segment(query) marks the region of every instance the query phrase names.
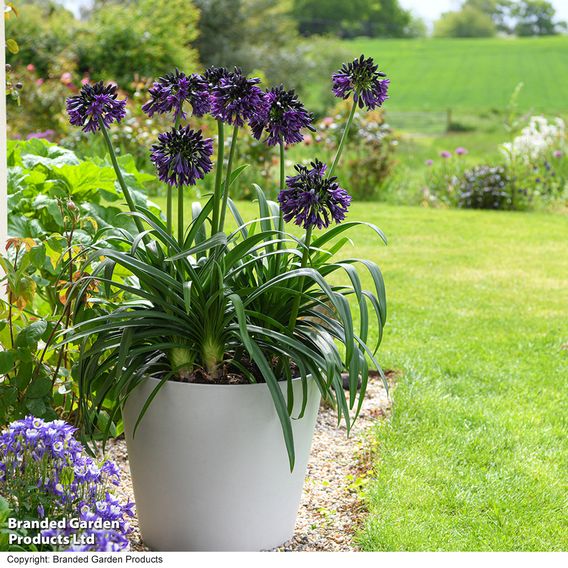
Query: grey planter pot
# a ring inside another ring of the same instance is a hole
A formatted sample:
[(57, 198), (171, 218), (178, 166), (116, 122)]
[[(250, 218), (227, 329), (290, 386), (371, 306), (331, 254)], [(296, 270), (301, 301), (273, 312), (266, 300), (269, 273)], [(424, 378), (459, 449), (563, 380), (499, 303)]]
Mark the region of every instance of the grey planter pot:
[[(309, 396), (304, 418), (293, 421), (296, 459), (295, 469), (291, 474), (281, 428), (266, 384), (226, 385), (210, 385), (167, 382), (152, 402), (133, 437), (133, 429), (144, 402), (157, 384), (156, 379), (147, 379), (132, 392), (124, 408), (124, 425), (138, 517), (144, 542), (155, 551), (254, 551), (274, 548), (292, 538), (301, 496), (321, 395), (314, 381), (309, 381)], [(301, 381), (297, 378), (294, 382), (295, 416), (299, 414), (301, 398)], [(280, 385), (286, 397), (286, 383)]]

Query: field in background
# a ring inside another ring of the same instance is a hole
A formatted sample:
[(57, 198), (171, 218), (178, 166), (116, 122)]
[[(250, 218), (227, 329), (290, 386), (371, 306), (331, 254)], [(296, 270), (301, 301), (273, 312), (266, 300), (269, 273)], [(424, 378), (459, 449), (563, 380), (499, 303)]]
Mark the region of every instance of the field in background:
[(390, 107), (392, 111), (432, 111), (445, 112), (449, 107), (458, 112), (470, 111), (481, 112), (500, 111), (506, 108), (512, 92), (521, 81), (525, 85), (518, 99), (521, 110), (551, 113), (566, 111), (568, 103), (568, 37), (548, 37), (543, 38), (509, 39), (446, 39), (400, 40), (358, 39), (347, 43), (353, 50), (354, 54), (364, 53), (373, 57), (392, 80)]

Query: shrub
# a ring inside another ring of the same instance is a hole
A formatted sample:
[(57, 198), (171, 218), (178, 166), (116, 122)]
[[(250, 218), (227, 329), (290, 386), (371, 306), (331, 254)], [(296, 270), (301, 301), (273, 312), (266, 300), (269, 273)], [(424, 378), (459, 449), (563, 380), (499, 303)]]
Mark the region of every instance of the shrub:
[(459, 182), (457, 189), (458, 192), (457, 201), (458, 206), (463, 208), (478, 209), (510, 209), (512, 204), (510, 179), (505, 168), (501, 166), (478, 166), (464, 173), (463, 177)]
[(176, 67), (193, 68), (197, 66), (198, 54), (191, 44), (197, 37), (197, 25), (199, 13), (193, 3), (185, 0), (169, 0), (166, 5), (158, 0), (139, 0), (135, 2), (115, 2), (101, 3), (92, 11), (77, 45), (80, 72), (88, 72), (95, 80), (112, 78), (124, 86), (129, 85), (136, 76), (150, 78), (158, 77), (162, 69)]
[[(101, 161), (100, 165), (78, 159), (74, 153), (42, 140), (34, 139), (27, 142), (10, 142), (8, 150), (8, 177), (9, 239), (5, 255), (0, 257), (2, 272), (1, 283), (6, 286), (6, 299), (0, 299), (0, 425), (30, 413), (48, 419), (69, 415), (74, 409), (76, 389), (71, 377), (77, 358), (77, 346), (61, 342), (57, 335), (69, 326), (70, 316), (68, 301), (69, 288), (91, 268), (82, 264), (84, 251), (98, 242), (113, 247), (120, 229), (132, 229), (134, 222), (115, 205), (121, 194), (116, 188), (114, 170)], [(125, 179), (139, 203), (157, 210), (141, 193), (142, 184), (154, 177), (137, 171), (131, 158), (125, 156), (120, 159)], [(90, 297), (98, 288), (93, 282), (85, 308), (89, 314), (100, 313), (96, 306), (90, 306)]]
[[(349, 135), (349, 152), (346, 158), (348, 184), (353, 195), (359, 200), (373, 200), (379, 197), (381, 189), (391, 172), (394, 165), (394, 157), (397, 141), (390, 127), (386, 122), (383, 111), (379, 109), (368, 112), (356, 111), (353, 118), (353, 125)], [(350, 110), (348, 104), (340, 103), (329, 116), (320, 121), (316, 137), (316, 141), (321, 144), (329, 151), (335, 151), (339, 144), (342, 131), (341, 126), (347, 119)]]

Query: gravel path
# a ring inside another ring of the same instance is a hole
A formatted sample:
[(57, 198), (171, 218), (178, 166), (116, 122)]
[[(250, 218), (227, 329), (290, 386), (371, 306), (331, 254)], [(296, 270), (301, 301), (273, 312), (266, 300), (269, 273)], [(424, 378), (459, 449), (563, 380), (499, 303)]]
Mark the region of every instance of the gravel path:
[[(353, 538), (364, 512), (359, 496), (359, 489), (365, 482), (372, 467), (372, 441), (366, 433), (369, 427), (378, 420), (386, 418), (390, 410), (390, 402), (379, 377), (371, 377), (361, 412), (348, 438), (343, 424), (338, 428), (334, 411), (322, 405), (315, 430), (310, 459), (294, 537), (277, 550), (282, 551), (357, 551)], [(107, 447), (107, 456), (116, 461), (122, 472), (122, 481), (118, 494), (122, 499), (134, 501), (125, 440), (110, 441)], [(131, 523), (133, 528), (130, 538), (133, 550), (143, 551), (148, 550), (143, 544), (138, 527), (137, 519), (133, 518)], [(394, 379), (394, 373), (386, 373), (389, 380)]]

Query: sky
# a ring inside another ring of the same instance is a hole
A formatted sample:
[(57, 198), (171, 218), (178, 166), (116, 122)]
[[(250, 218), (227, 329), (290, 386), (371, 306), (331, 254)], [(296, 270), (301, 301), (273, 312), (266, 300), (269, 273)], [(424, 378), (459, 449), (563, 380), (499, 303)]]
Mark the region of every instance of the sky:
[[(413, 10), (414, 13), (423, 18), (430, 23), (437, 19), (441, 13), (458, 8), (461, 4), (463, 0), (399, 0), (401, 5), (405, 8)], [(557, 18), (561, 20), (568, 21), (568, 0), (550, 0), (557, 11)], [(77, 13), (80, 7), (89, 4), (89, 0), (59, 0), (69, 8)]]

